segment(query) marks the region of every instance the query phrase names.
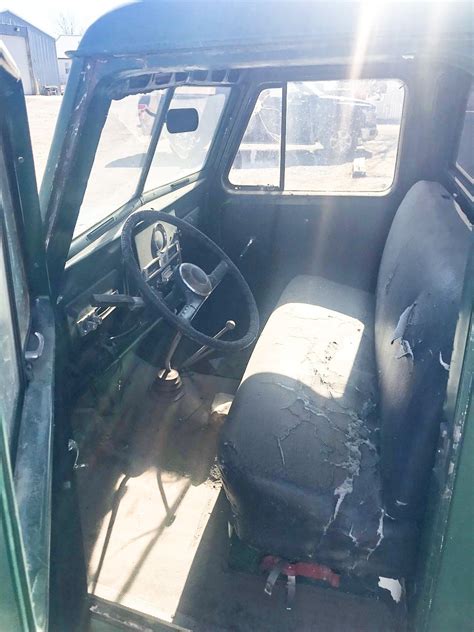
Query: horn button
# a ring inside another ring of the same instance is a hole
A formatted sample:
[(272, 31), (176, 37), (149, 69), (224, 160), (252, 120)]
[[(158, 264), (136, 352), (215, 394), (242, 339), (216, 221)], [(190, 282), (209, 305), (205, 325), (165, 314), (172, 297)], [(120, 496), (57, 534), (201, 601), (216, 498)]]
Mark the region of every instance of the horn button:
[(187, 263), (181, 263), (178, 269), (178, 277), (186, 289), (202, 297), (208, 297), (212, 290), (211, 281), (207, 273), (198, 266), (194, 264), (185, 262)]

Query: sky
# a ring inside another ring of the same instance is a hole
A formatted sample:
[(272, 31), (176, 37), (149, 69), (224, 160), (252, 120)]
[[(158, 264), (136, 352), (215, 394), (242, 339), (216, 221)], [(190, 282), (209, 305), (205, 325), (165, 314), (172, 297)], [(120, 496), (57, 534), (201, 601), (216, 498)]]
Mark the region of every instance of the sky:
[[(56, 37), (60, 34), (58, 26), (58, 17), (62, 14), (72, 18), (80, 31), (84, 32), (90, 24), (103, 14), (118, 6), (125, 4), (134, 0), (0, 0), (0, 10), (8, 9), (39, 28)], [(372, 0), (373, 5), (386, 0)]]
[(0, 10), (9, 10), (30, 22), (37, 27), (56, 37), (60, 34), (57, 21), (60, 14), (73, 19), (79, 30), (83, 31), (100, 16), (114, 8), (128, 2), (130, 0), (0, 0)]

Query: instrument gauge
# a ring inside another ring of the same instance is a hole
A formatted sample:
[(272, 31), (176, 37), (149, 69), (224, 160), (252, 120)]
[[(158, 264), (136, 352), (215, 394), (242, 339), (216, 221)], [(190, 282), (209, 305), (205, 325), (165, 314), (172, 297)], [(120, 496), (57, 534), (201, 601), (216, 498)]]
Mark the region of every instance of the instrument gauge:
[(151, 245), (152, 255), (155, 259), (161, 251), (162, 252), (167, 249), (168, 241), (167, 234), (162, 223), (158, 223), (154, 226), (151, 241)]

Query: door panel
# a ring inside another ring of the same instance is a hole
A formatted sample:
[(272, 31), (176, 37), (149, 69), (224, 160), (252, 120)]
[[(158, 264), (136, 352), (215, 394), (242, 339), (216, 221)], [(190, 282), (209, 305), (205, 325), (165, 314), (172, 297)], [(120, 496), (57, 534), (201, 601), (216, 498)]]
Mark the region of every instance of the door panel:
[[(374, 80), (367, 78), (360, 81), (360, 86), (369, 92), (362, 96), (339, 93), (347, 83), (333, 79), (348, 76), (342, 68), (332, 78), (326, 69), (324, 80), (331, 85), (332, 93), (310, 95), (312, 102), (320, 101), (340, 112), (338, 129), (344, 126), (343, 106), (351, 102), (355, 121), (365, 112), (354, 147), (346, 155), (324, 143), (324, 131), (329, 115), (318, 128), (320, 110), (305, 108), (304, 113), (312, 112), (310, 126), (297, 106), (307, 94), (296, 89), (298, 70), (282, 74), (284, 103), (280, 138), (280, 155), (284, 158), (279, 187), (266, 187), (264, 180), (272, 151), (277, 151), (276, 133), (255, 104), (265, 84), (249, 84), (245, 111), (235, 114), (235, 123), (225, 150), (220, 183), (216, 183), (210, 197), (209, 214), (217, 218), (219, 225), (215, 232), (222, 244), (237, 260), (257, 296), (260, 306), (274, 302), (287, 282), (297, 274), (317, 275), (369, 292), (375, 290), (380, 259), (393, 217), (405, 193), (416, 180), (433, 178), (437, 164), (430, 143), (432, 128), (426, 126), (426, 108), (431, 106), (438, 70), (420, 67), (419, 74), (429, 78), (430, 83), (421, 85), (415, 69), (404, 63), (397, 67), (381, 65), (373, 70)], [(260, 116), (264, 130), (273, 132), (273, 146), (269, 136), (263, 145), (254, 133), (252, 140), (242, 134), (254, 114)], [(238, 156), (237, 169), (241, 171), (238, 186), (229, 185), (227, 173)], [(240, 253), (252, 237), (254, 246), (241, 260)], [(396, 102), (397, 108), (385, 108), (384, 98)], [(242, 135), (246, 140), (245, 155), (240, 151)], [(405, 99), (401, 99), (398, 91), (404, 86)], [(337, 192), (324, 192), (332, 186)], [(393, 176), (393, 185), (385, 191)], [(392, 82), (385, 78), (401, 79)]]
[(240, 261), (242, 269), (260, 300), (260, 304), (275, 300), (288, 281), (298, 274), (318, 275), (365, 291), (374, 292), (380, 258), (393, 215), (402, 197), (396, 194), (381, 197), (329, 196), (296, 197), (270, 193), (246, 194), (228, 193), (220, 208), (220, 228), (223, 247), (237, 260), (250, 239), (254, 238), (253, 246)]

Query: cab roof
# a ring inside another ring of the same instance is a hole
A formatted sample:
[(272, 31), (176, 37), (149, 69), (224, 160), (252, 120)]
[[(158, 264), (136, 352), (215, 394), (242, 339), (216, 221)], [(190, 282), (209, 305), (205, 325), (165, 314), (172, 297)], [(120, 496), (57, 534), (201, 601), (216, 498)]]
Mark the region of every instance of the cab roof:
[(150, 0), (123, 6), (103, 16), (86, 31), (76, 56), (129, 56), (159, 54), (163, 59), (163, 67), (239, 67), (300, 64), (309, 58), (312, 63), (352, 59), (358, 48), (363, 47), (365, 60), (370, 57), (410, 55), (448, 55), (465, 65), (470, 63), (472, 55), (473, 10), (471, 3), (392, 2), (316, 2), (259, 0), (235, 2), (219, 0), (197, 0), (190, 2)]

